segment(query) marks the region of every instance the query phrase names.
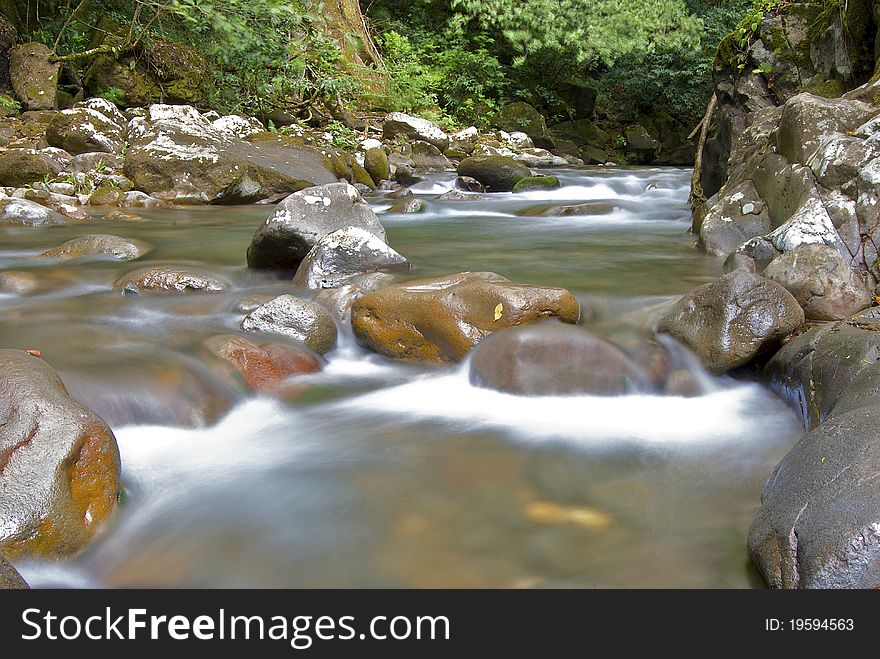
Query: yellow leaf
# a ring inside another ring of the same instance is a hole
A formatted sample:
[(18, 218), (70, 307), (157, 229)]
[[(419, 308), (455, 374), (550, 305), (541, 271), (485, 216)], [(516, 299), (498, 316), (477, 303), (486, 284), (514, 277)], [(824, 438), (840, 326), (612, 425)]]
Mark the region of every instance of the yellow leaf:
[(494, 314), (494, 321), (496, 322), (502, 317), (503, 309), (503, 305), (504, 304), (500, 303), (495, 307)]

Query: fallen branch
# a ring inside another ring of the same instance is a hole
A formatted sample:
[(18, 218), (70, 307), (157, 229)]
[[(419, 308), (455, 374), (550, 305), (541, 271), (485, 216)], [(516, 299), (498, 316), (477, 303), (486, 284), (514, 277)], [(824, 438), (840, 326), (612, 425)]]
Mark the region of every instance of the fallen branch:
[[(717, 105), (717, 97), (714, 93), (710, 100), (705, 114), (698, 127), (700, 129), (700, 137), (696, 149), (694, 169), (691, 182), (691, 191), (689, 197), (689, 201), (692, 211), (694, 211), (707, 200), (701, 182), (703, 158), (703, 154), (712, 118)], [(696, 131), (696, 128), (693, 134), (688, 138), (691, 139)]]

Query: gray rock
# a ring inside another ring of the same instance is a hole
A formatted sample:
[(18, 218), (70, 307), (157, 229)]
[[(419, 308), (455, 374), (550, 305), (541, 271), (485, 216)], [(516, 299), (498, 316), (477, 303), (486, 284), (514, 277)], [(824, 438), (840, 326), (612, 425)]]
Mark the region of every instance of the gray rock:
[(800, 410), (806, 427), (815, 428), (835, 410), (853, 409), (861, 405), (871, 404), (880, 398), (880, 380), (876, 366), (880, 359), (880, 321), (869, 317), (872, 309), (848, 321), (821, 324), (788, 341), (770, 360), (763, 371), (763, 377), (777, 393), (789, 400)]
[(107, 257), (120, 261), (130, 261), (139, 258), (152, 249), (148, 244), (138, 240), (130, 240), (107, 234), (95, 234), (70, 240), (43, 253), (42, 256), (63, 259), (68, 259), (88, 257)]
[(699, 230), (699, 244), (708, 254), (720, 256), (728, 255), (749, 239), (767, 234), (772, 228), (767, 207), (750, 180), (728, 190), (726, 186), (719, 193), (719, 199), (709, 204), (710, 208), (704, 218)]
[(115, 104), (108, 100), (98, 97), (93, 97), (77, 103), (73, 107), (74, 109), (83, 108), (91, 109), (99, 112), (114, 123), (122, 127), (127, 127), (128, 120)]
[(295, 270), (318, 240), (327, 234), (346, 227), (357, 227), (370, 232), (384, 242), (386, 237), (384, 228), (369, 205), (351, 185), (343, 182), (309, 188), (288, 196), (278, 205), (270, 217), (256, 230), (247, 252), (248, 267), (259, 269)]
[(749, 533), (748, 552), (770, 586), (777, 588), (856, 588), (875, 589), (880, 587), (880, 490), (877, 486), (877, 475), (880, 470), (880, 429), (877, 424), (880, 407), (877, 403), (834, 415), (804, 437), (781, 461), (764, 485), (760, 508)]
[(777, 151), (790, 162), (805, 164), (820, 145), (821, 137), (835, 133), (843, 133), (855, 130), (877, 113), (877, 109), (865, 103), (853, 100), (824, 98), (807, 93), (801, 93), (788, 100), (784, 108), (780, 122), (776, 140)]
[(426, 142), (418, 140), (412, 143), (412, 153), (411, 157), (415, 168), (425, 170), (438, 170), (443, 171), (453, 169), (452, 163), (435, 145)]
[(759, 353), (773, 347), (803, 324), (805, 314), (793, 296), (780, 285), (744, 270), (736, 270), (714, 281), (699, 287), (679, 300), (658, 322), (658, 332), (670, 335), (694, 351), (708, 370), (718, 374), (748, 363)]
[(100, 112), (90, 108), (79, 108), (60, 111), (47, 127), (46, 136), (47, 141), (51, 146), (64, 149), (72, 154), (99, 152), (116, 153), (122, 150), (125, 139), (125, 129)]
[(327, 160), (318, 152), (302, 146), (282, 136), (263, 134), (240, 136), (240, 121), (223, 121), (226, 117), (211, 122), (191, 106), (156, 105), (149, 106), (147, 118), (135, 118), (129, 123), (128, 140), (131, 144), (126, 153), (124, 172), (139, 190), (162, 199), (179, 203), (250, 203), (279, 197), (307, 187), (334, 182), (336, 178), (327, 165)]
[(18, 198), (1, 198), (0, 203), (0, 225), (44, 226), (59, 225), (69, 223), (70, 219), (59, 213), (32, 201)]
[(201, 269), (172, 265), (159, 265), (140, 269), (123, 276), (116, 281), (114, 286), (127, 294), (174, 293), (193, 292), (221, 292), (229, 289), (229, 284), (223, 280)]
[(319, 354), (323, 354), (335, 347), (337, 338), (336, 325), (331, 315), (323, 306), (289, 295), (282, 295), (254, 310), (241, 322), (241, 328), (246, 331), (263, 332), (282, 334), (294, 338)]
[(51, 367), (40, 359), (17, 350), (0, 350), (0, 502), (0, 550), (10, 558), (26, 555), (61, 556), (80, 551), (115, 510), (119, 485), (119, 456), (115, 437), (102, 419), (70, 398), (61, 381)]
[(473, 349), (470, 366), (470, 380), (473, 385), (520, 395), (573, 395), (584, 394), (611, 396), (653, 389), (648, 375), (616, 345), (578, 327), (554, 323), (541, 324), (505, 329), (489, 336)]
[(454, 185), (456, 190), (459, 190), (469, 192), (482, 193), (486, 192), (486, 187), (474, 178), (466, 176), (460, 176), (455, 179)]
[(81, 153), (73, 157), (67, 169), (69, 171), (73, 173), (88, 173), (94, 171), (101, 173), (105, 171), (118, 171), (123, 168), (124, 160), (119, 155), (102, 152), (92, 152), (90, 153)]
[(859, 278), (851, 269), (848, 262), (835, 249), (822, 244), (805, 244), (785, 253), (770, 263), (763, 272), (763, 276), (784, 286), (795, 298), (803, 309), (807, 320), (842, 320), (871, 305), (871, 296)]
[(491, 192), (503, 191), (511, 191), (516, 184), (524, 178), (530, 177), (532, 173), (529, 168), (509, 157), (503, 156), (472, 156), (461, 161), (457, 170), (460, 177), (469, 177), (475, 179), (485, 186)]
[(14, 567), (0, 555), (0, 590), (19, 589), (28, 589), (29, 587), (27, 583)]
[(411, 266), (405, 258), (369, 231), (356, 227), (347, 227), (325, 235), (313, 246), (300, 265), (293, 280), (294, 285), (310, 289), (335, 288), (356, 275), (378, 271), (391, 272), (404, 272), (409, 270)]
[(392, 142), (400, 135), (408, 140), (420, 140), (432, 144), (442, 152), (449, 147), (449, 136), (440, 128), (429, 121), (400, 112), (393, 112), (386, 116), (383, 125), (383, 138)]

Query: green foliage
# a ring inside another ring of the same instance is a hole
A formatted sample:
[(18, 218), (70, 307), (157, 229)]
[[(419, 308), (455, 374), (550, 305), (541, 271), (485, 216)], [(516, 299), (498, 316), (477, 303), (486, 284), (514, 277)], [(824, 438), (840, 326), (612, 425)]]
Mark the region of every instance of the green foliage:
[(114, 87), (110, 87), (101, 94), (101, 97), (117, 105), (124, 105), (125, 101), (125, 93), (121, 89)]
[(356, 148), (359, 143), (357, 134), (351, 129), (341, 122), (337, 121), (332, 121), (325, 127), (325, 131), (331, 135), (331, 144), (337, 148), (352, 149)]
[(14, 99), (4, 94), (0, 94), (0, 108), (17, 111), (21, 110), (21, 104)]
[(747, 60), (746, 53), (755, 34), (758, 30), (765, 16), (775, 11), (785, 4), (788, 0), (753, 0), (752, 5), (747, 14), (737, 26), (734, 32), (735, 45), (737, 46), (736, 62), (739, 70), (743, 70)]

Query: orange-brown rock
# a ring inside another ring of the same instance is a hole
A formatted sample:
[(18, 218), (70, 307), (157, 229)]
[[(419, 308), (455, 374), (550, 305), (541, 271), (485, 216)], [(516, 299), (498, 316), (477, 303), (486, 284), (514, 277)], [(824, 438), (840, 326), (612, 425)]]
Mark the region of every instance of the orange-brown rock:
[(213, 354), (230, 363), (243, 378), (249, 388), (262, 393), (276, 393), (282, 390), (287, 379), (292, 376), (320, 371), (323, 367), (323, 360), (309, 351), (298, 347), (274, 343), (255, 344), (242, 337), (231, 335), (222, 335), (209, 338), (205, 344)]
[(454, 362), (463, 358), (474, 345), (493, 332), (502, 328), (530, 323), (547, 318), (554, 318), (567, 323), (577, 323), (580, 313), (579, 304), (573, 295), (565, 289), (516, 284), (492, 272), (466, 272), (441, 277), (411, 281), (364, 295), (353, 303), (351, 323), (358, 343), (371, 350), (390, 357), (422, 361)]
[(70, 398), (60, 379), (47, 363), (22, 351), (0, 349), (0, 552), (11, 558), (24, 555), (61, 556), (75, 553), (84, 547), (116, 508), (120, 462), (115, 436), (102, 419)]

